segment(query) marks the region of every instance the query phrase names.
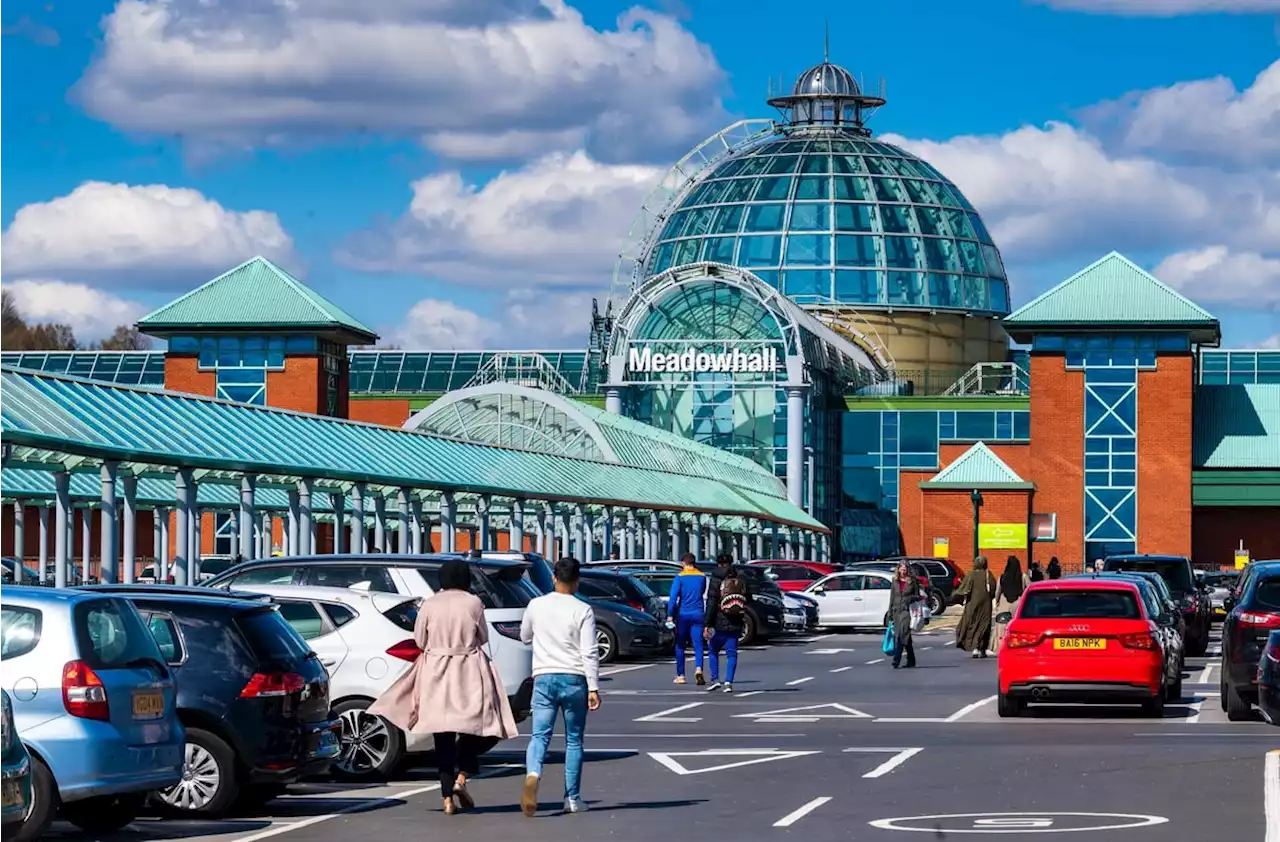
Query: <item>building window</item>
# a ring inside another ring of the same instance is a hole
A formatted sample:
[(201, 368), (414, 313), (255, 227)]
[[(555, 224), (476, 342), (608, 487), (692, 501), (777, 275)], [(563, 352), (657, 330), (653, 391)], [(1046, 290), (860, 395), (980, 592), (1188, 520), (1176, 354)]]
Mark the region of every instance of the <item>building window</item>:
[(1033, 513), (1031, 518), (1032, 536), (1033, 541), (1057, 541), (1057, 524), (1056, 513)]
[(238, 532), (236, 520), (228, 512), (219, 512), (214, 515), (215, 531), (213, 550), (214, 555), (231, 555), (238, 540)]

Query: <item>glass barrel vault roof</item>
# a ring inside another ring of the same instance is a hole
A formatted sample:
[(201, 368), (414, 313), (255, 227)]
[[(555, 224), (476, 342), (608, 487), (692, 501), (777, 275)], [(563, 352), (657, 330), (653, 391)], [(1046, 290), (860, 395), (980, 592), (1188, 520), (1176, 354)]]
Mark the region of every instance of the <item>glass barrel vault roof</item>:
[(933, 166), (893, 145), (833, 129), (786, 134), (724, 157), (676, 201), (643, 261), (645, 277), (672, 267), (704, 260), (744, 267), (800, 304), (844, 304), (864, 309), (880, 307), (921, 307), (1004, 314), (1009, 311), (1008, 288), (1002, 260), (981, 218), (960, 191)]
[[(441, 393), (466, 387), (481, 369), (502, 351), (441, 351), (417, 352), (368, 350), (350, 352), (350, 393), (355, 394), (422, 394)], [(580, 391), (585, 389), (587, 381), (588, 353), (584, 351), (532, 351), (522, 353), (540, 355), (574, 388)]]

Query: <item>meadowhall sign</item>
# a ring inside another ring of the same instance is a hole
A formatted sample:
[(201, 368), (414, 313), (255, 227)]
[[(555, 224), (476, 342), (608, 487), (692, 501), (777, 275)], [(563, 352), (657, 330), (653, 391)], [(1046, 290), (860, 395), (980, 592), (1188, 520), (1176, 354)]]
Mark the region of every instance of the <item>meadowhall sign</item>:
[(774, 371), (778, 366), (778, 350), (773, 347), (763, 347), (756, 351), (749, 352), (738, 349), (726, 352), (700, 352), (689, 350), (679, 353), (654, 353), (650, 347), (629, 349), (628, 370), (634, 373), (691, 373), (710, 372), (733, 373), (758, 373)]

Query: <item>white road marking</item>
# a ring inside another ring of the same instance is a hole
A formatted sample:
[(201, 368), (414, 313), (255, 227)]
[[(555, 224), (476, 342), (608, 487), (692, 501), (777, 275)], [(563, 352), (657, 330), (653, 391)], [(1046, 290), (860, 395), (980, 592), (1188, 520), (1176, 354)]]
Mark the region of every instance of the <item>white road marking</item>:
[(931, 650), (934, 646), (924, 646), (926, 647), (922, 647), (921, 651), (927, 651)]
[(960, 720), (982, 707), (996, 701), (998, 697), (994, 695), (967, 705), (949, 716), (943, 721), (952, 723)]
[[(813, 722), (824, 719), (871, 719), (870, 715), (839, 703), (827, 703), (783, 709), (734, 715), (734, 718), (752, 719), (759, 723), (808, 722)], [(832, 713), (820, 713), (820, 711), (834, 710)]]
[(1267, 831), (1265, 842), (1280, 842), (1280, 750), (1274, 750), (1267, 753), (1264, 764), (1264, 813)]
[(623, 673), (646, 669), (657, 665), (653, 663), (645, 663), (645, 664), (622, 666), (599, 671), (599, 676), (603, 677)]
[(1213, 663), (1205, 665), (1199, 676), (1194, 683), (1201, 684), (1211, 684), (1211, 672), (1217, 664)]
[(881, 723), (947, 723), (949, 720), (945, 718), (935, 717), (907, 717), (903, 718), (893, 717), (883, 717), (874, 719), (874, 722)]
[(778, 821), (774, 823), (773, 827), (789, 827), (815, 810), (833, 799), (825, 796), (816, 798), (805, 804), (796, 810), (788, 814)]
[[(677, 775), (684, 776), (712, 772), (781, 760), (814, 755), (822, 752), (815, 750), (784, 750), (763, 748), (761, 749), (729, 749), (676, 752), (650, 752), (649, 756)], [(690, 770), (675, 758), (693, 758), (694, 757), (731, 757), (746, 758), (710, 767)]]
[(760, 694), (767, 691), (761, 690), (756, 690), (754, 691), (750, 691), (739, 693), (735, 693), (731, 695), (737, 698), (744, 698)]
[(865, 663), (868, 665), (873, 665), (881, 663), (885, 661), (884, 657), (876, 659), (870, 660)]
[(807, 639), (803, 642), (810, 643), (814, 643), (819, 642), (833, 637), (836, 635), (833, 633), (828, 633), (816, 636)]
[(1206, 655), (1210, 657), (1218, 657), (1222, 655), (1221, 649), (1221, 645), (1220, 643), (1211, 647), (1207, 650)]
[(695, 723), (701, 721), (701, 717), (676, 717), (670, 715), (701, 706), (704, 702), (693, 702), (636, 718), (633, 722), (681, 723)]
[(808, 682), (814, 680), (814, 677), (810, 676), (809, 677), (805, 677), (786, 682), (786, 686), (794, 686)]
[(1200, 699), (1185, 706), (1193, 712), (1182, 720), (1188, 724), (1194, 724), (1200, 722), (1201, 709), (1204, 703), (1204, 699)]
[(811, 655), (830, 655), (857, 651), (852, 648), (822, 648), (808, 651), (806, 654)]
[(789, 738), (801, 738), (808, 736), (804, 733), (791, 733), (769, 732), (755, 734), (745, 733), (640, 733), (605, 733), (597, 734), (593, 732), (592, 738), (629, 739), (643, 740), (660, 739), (683, 739), (688, 738), (756, 740), (762, 739)]
[(853, 666), (845, 666), (829, 670), (830, 673), (841, 673), (853, 669)]
[(871, 771), (861, 777), (866, 778), (878, 778), (886, 775), (915, 755), (924, 750), (920, 747), (902, 749), (888, 748), (846, 748), (844, 753), (873, 753), (894, 752), (894, 756), (885, 761)]

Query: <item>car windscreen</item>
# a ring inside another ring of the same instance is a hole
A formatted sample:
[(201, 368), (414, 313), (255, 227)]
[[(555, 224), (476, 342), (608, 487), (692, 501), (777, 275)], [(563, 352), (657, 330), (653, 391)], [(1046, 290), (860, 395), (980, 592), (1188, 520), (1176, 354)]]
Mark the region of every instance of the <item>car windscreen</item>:
[(126, 599), (111, 598), (85, 601), (76, 605), (72, 615), (80, 657), (93, 669), (123, 668), (147, 661), (163, 663), (162, 656), (153, 637), (135, 607)]
[(242, 612), (236, 619), (237, 624), (255, 654), (264, 661), (275, 660), (298, 660), (306, 657), (312, 653), (310, 647), (301, 636), (274, 607)]
[(1265, 578), (1260, 578), (1253, 590), (1253, 594), (1250, 603), (1250, 607), (1272, 612), (1280, 611), (1280, 575), (1273, 575)]
[(1027, 591), (1024, 595), (1018, 618), (1023, 619), (1141, 619), (1136, 593), (1126, 590), (1109, 590), (1091, 589), (1087, 590), (1048, 589)]
[(1159, 574), (1165, 581), (1174, 595), (1180, 597), (1196, 590), (1188, 563), (1181, 559), (1123, 558), (1112, 558), (1105, 560), (1105, 570), (1154, 572)]
[(617, 579), (619, 585), (628, 598), (633, 601), (643, 603), (655, 595), (654, 591), (644, 582), (639, 579), (632, 576), (622, 576)]

